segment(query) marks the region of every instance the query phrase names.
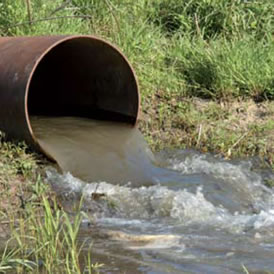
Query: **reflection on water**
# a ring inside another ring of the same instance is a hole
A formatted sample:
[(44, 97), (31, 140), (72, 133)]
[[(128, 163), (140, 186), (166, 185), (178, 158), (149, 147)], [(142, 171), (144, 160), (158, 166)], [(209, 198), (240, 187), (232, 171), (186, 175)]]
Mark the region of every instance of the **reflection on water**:
[(274, 179), (274, 173), (270, 170), (261, 170), (255, 160), (237, 161), (228, 161), (191, 150), (164, 151), (155, 156), (150, 152), (138, 130), (124, 125), (73, 118), (34, 119), (34, 130), (39, 139), (40, 144), (54, 156), (65, 172), (61, 174), (49, 167), (47, 171), (48, 181), (63, 199), (65, 207), (70, 210), (73, 203), (78, 201), (80, 196), (84, 196), (83, 210), (93, 218), (84, 220), (79, 238), (86, 242), (86, 251), (93, 241), (93, 259), (105, 264), (102, 273), (243, 273), (243, 265), (252, 273), (274, 270), (274, 192), (263, 184), (265, 180)]

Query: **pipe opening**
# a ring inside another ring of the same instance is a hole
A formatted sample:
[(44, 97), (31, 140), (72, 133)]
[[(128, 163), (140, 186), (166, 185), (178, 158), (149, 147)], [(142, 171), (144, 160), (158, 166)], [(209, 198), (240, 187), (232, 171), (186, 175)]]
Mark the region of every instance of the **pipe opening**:
[(102, 40), (90, 37), (78, 37), (71, 38), (56, 45), (45, 54), (37, 66), (30, 82), (28, 94), (28, 112), (29, 116), (74, 116), (98, 119), (124, 121), (135, 124), (138, 113), (139, 101), (138, 88), (135, 76), (125, 57), (116, 49)]

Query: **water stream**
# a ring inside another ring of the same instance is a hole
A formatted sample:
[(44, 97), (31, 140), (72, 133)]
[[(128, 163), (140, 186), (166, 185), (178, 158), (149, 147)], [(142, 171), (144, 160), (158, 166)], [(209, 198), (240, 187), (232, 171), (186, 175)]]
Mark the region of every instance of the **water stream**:
[(267, 180), (274, 180), (274, 172), (260, 167), (260, 162), (256, 159), (230, 161), (192, 150), (162, 151), (154, 156), (138, 130), (127, 125), (110, 122), (95, 121), (81, 118), (54, 118), (32, 117), (32, 126), (41, 146), (55, 158), (64, 172), (60, 173), (54, 168), (47, 168), (47, 180), (62, 199), (64, 206), (69, 212), (73, 212), (73, 205), (79, 201), (80, 197), (84, 195), (83, 208), (88, 217), (83, 222), (79, 238), (86, 243), (84, 248), (87, 252), (90, 242), (94, 245), (92, 249), (93, 260), (104, 263), (101, 273), (244, 273), (245, 268), (251, 273), (265, 273), (274, 271), (274, 191), (263, 184)]

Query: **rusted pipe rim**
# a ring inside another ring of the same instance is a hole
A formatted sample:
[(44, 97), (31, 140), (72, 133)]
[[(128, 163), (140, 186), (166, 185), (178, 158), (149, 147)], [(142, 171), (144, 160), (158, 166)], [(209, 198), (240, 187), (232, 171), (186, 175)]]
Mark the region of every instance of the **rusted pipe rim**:
[(44, 51), (36, 61), (29, 75), (29, 77), (26, 86), (24, 102), (25, 106), (25, 115), (28, 128), (29, 132), (35, 143), (45, 154), (47, 154), (41, 147), (38, 142), (34, 132), (32, 128), (29, 113), (28, 103), (29, 93), (30, 86), (33, 78), (33, 76), (37, 68), (41, 62), (46, 56), (48, 54), (55, 48), (59, 45), (67, 41), (82, 38), (86, 38), (101, 42), (113, 49), (122, 57), (128, 66), (132, 73), (136, 83), (137, 93), (137, 98), (138, 102), (136, 118), (135, 123), (135, 125), (137, 121), (139, 116), (140, 102), (139, 86), (135, 71), (124, 54), (115, 46), (108, 42), (103, 39), (90, 35), (74, 35), (70, 36), (65, 36), (56, 42), (55, 42)]

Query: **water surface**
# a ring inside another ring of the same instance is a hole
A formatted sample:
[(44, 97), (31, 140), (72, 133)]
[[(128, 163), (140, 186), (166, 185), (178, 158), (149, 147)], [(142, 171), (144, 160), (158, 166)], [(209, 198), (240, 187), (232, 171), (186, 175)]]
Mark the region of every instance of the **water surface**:
[(260, 168), (260, 162), (256, 159), (229, 161), (207, 154), (202, 154), (193, 150), (162, 151), (156, 155), (152, 154), (138, 130), (126, 125), (68, 117), (64, 118), (36, 118), (32, 124), (42, 146), (56, 158), (64, 173), (60, 174), (54, 168), (47, 168), (47, 180), (59, 195), (68, 211), (73, 212), (73, 203), (77, 203), (83, 194), (84, 200), (82, 209), (89, 217), (83, 221), (79, 239), (86, 243), (84, 250), (88, 250), (89, 243), (93, 243), (93, 260), (105, 263), (101, 273), (243, 273), (245, 267), (251, 273), (265, 273), (274, 271), (274, 191), (264, 185), (265, 180), (274, 180), (273, 170)]

